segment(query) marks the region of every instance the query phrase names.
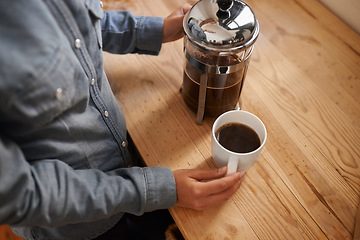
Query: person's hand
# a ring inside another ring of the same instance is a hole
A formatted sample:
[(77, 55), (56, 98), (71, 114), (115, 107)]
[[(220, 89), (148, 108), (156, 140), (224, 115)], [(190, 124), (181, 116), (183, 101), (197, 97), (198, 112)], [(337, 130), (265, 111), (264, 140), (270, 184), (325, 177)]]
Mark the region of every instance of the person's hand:
[(164, 19), (163, 34), (163, 43), (174, 41), (179, 39), (184, 36), (183, 29), (183, 25), (182, 23), (184, 15), (190, 10), (191, 6), (191, 5), (186, 3), (167, 17)]
[(204, 170), (191, 169), (189, 170), (182, 169), (173, 171), (176, 183), (178, 200), (177, 205), (182, 207), (191, 208), (197, 210), (202, 210), (210, 206), (221, 203), (229, 199), (236, 191), (240, 186), (243, 180), (245, 174), (242, 172), (237, 172), (231, 175), (224, 177), (227, 171), (226, 167), (220, 169)]

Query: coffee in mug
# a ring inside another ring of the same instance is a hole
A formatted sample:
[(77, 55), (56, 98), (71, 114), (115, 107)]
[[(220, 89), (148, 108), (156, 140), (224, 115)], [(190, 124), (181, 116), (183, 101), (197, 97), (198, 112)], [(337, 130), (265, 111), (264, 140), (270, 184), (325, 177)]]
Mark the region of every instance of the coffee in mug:
[(225, 148), (231, 151), (238, 153), (244, 153), (251, 152), (255, 150), (260, 147), (261, 143), (260, 139), (255, 130), (248, 126), (244, 124), (235, 122), (230, 122), (223, 125), (215, 131), (215, 136), (217, 141)]

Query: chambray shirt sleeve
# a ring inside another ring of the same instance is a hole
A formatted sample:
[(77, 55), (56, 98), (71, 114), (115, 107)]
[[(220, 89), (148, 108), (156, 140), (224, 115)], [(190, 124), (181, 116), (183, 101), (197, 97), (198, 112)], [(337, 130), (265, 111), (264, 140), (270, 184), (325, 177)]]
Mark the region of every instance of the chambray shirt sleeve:
[(108, 174), (94, 169), (82, 170), (75, 170), (59, 160), (42, 160), (31, 164), (26, 161), (20, 148), (10, 140), (0, 136), (0, 224), (8, 224), (14, 226), (31, 226), (54, 227), (74, 223), (95, 221), (121, 212), (129, 212), (139, 215), (147, 211), (152, 211), (160, 207), (172, 207), (176, 202), (176, 192), (174, 179), (170, 170), (162, 167), (118, 169)]
[(159, 17), (143, 17), (145, 16), (137, 17), (133, 16), (129, 11), (121, 11), (117, 12), (113, 11), (106, 11), (101, 21), (103, 50), (108, 52), (121, 54), (132, 53), (146, 54), (157, 55), (161, 49), (163, 30), (163, 23), (164, 19)]

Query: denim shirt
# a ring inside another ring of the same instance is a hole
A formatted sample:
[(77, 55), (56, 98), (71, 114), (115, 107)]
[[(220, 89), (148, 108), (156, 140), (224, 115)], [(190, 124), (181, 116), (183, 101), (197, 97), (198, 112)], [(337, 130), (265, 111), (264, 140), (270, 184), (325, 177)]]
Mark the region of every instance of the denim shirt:
[[(110, 229), (122, 216), (124, 212), (140, 215), (145, 212), (172, 207), (176, 202), (176, 187), (174, 178), (170, 169), (162, 167), (129, 167), (132, 163), (128, 148), (127, 134), (124, 116), (112, 92), (103, 69), (102, 51), (123, 53), (158, 54), (161, 48), (163, 19), (152, 17), (134, 17), (128, 12), (103, 12), (100, 1), (83, 0), (3, 0), (0, 3), (0, 224), (10, 224), (15, 233), (26, 239), (91, 239)], [(119, 79), (119, 81), (130, 81), (130, 79)]]

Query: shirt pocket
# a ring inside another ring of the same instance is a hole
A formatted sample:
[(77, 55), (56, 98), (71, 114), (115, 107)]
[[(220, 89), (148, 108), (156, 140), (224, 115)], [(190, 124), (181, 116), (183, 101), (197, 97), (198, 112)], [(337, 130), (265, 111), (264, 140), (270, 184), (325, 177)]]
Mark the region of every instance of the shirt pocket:
[(99, 47), (102, 48), (102, 42), (101, 25), (100, 21), (102, 17), (103, 19), (104, 14), (100, 1), (86, 0), (85, 0), (85, 4), (89, 12), (93, 22), (96, 34), (98, 41)]
[(10, 102), (11, 113), (14, 119), (27, 125), (37, 126), (42, 126), (50, 122), (55, 118), (71, 108), (76, 107), (76, 111), (84, 111), (86, 107), (89, 98), (88, 81), (84, 72), (74, 53), (70, 50), (59, 47), (46, 60), (41, 67), (29, 64), (28, 68), (31, 73), (27, 77), (20, 80), (22, 87)]

